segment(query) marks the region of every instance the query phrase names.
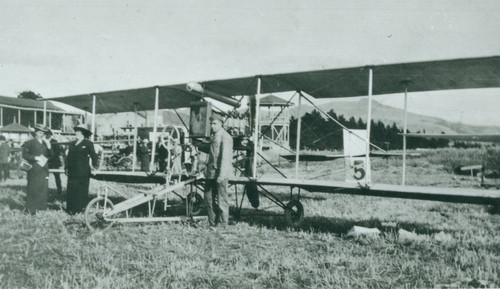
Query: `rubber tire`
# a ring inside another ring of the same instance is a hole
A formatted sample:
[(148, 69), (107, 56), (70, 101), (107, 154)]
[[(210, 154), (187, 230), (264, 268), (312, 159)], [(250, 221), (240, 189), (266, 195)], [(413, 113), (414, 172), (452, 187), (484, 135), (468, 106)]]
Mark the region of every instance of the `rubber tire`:
[(245, 184), (245, 189), (247, 197), (249, 201), (253, 208), (257, 209), (260, 205), (260, 197), (257, 185), (253, 182), (248, 182), (250, 183)]
[(303, 206), (299, 200), (291, 200), (286, 206), (284, 209), (284, 216), (286, 221), (290, 226), (295, 227), (299, 226), (302, 222), (304, 218), (304, 210)]
[(133, 161), (128, 157), (125, 157), (120, 160), (119, 159), (118, 165), (119, 167), (124, 169), (125, 171), (133, 169), (132, 168)]
[[(85, 221), (87, 226), (92, 232), (99, 231), (104, 231), (110, 228), (113, 224), (113, 222), (109, 222), (102, 220), (103, 221), (95, 220), (99, 218), (95, 215), (98, 213), (103, 213), (104, 203), (104, 197), (98, 197), (91, 200), (88, 204), (85, 210)], [(113, 210), (113, 203), (108, 199), (106, 199), (106, 207)], [(96, 206), (100, 206), (96, 209)]]

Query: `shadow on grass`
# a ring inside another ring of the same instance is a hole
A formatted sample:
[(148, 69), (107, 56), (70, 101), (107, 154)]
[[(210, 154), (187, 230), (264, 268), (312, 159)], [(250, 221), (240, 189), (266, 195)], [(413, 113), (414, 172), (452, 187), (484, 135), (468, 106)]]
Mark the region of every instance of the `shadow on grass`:
[(487, 211), (489, 211), (487, 212), (493, 215), (500, 215), (500, 206), (489, 206)]
[[(238, 221), (245, 222), (251, 225), (255, 225), (278, 230), (294, 230), (310, 232), (317, 232), (337, 234), (338, 236), (347, 234), (350, 229), (354, 226), (358, 226), (370, 228), (377, 228), (381, 231), (387, 233), (396, 232), (400, 229), (402, 229), (419, 234), (433, 234), (441, 231), (441, 229), (429, 227), (429, 224), (403, 222), (392, 225), (388, 225), (378, 219), (357, 220), (349, 219), (321, 217), (322, 216), (309, 217), (305, 217), (299, 226), (291, 227), (286, 221), (283, 214), (272, 212), (249, 209), (243, 208), (239, 218), (234, 218)], [(230, 212), (232, 216), (238, 215), (236, 208), (231, 208)]]
[[(6, 185), (2, 187), (5, 188), (5, 193), (0, 196), (0, 204), (7, 206), (11, 210), (16, 210), (25, 211), (26, 186), (22, 185)], [(65, 194), (57, 194), (57, 189), (49, 189), (49, 193), (47, 201), (47, 208), (50, 210), (60, 210), (63, 208), (63, 204), (66, 200)]]

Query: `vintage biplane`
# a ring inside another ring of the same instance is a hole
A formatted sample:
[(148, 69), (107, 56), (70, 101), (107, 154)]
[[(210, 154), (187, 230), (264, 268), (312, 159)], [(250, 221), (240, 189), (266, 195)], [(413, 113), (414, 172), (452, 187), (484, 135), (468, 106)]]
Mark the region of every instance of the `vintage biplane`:
[[(480, 204), (499, 206), (500, 202), (500, 190), (488, 190), (406, 186), (404, 182), (406, 154), (406, 136), (403, 136), (403, 180), (401, 185), (373, 184), (370, 178), (370, 128), (372, 95), (401, 93), (405, 100), (405, 132), (407, 97), (408, 92), (500, 87), (500, 56), (390, 64), (289, 73), (273, 74), (149, 87), (60, 97), (51, 99), (82, 109), (93, 114), (151, 110), (155, 112), (155, 122), (151, 140), (156, 143), (159, 124), (156, 116), (160, 109), (171, 109), (190, 108), (189, 136), (190, 146), (205, 143), (210, 134), (208, 118), (215, 112), (226, 116), (226, 128), (234, 138), (236, 176), (228, 181), (233, 185), (238, 196), (237, 186), (243, 186), (242, 194), (246, 194), (254, 207), (258, 206), (259, 195), (267, 198), (283, 209), (286, 220), (293, 225), (300, 224), (304, 215), (304, 209), (300, 200), (300, 190), (315, 192), (334, 193)], [(363, 155), (351, 151), (350, 169), (352, 182), (308, 180), (299, 177), (301, 117), (298, 117), (295, 156), (295, 176), (269, 177), (258, 175), (257, 165), (261, 160), (260, 140), (263, 136), (259, 124), (259, 102), (262, 94), (284, 92), (293, 91), (298, 98), (298, 116), (302, 100), (308, 101), (316, 107), (310, 98), (368, 97), (367, 127), (364, 133), (352, 135), (360, 141)], [(115, 222), (163, 221), (168, 218), (156, 218), (151, 215), (157, 199), (173, 193), (187, 186), (191, 190), (186, 198), (187, 217), (192, 217), (192, 208), (196, 202), (197, 190), (203, 182), (203, 175), (196, 170), (176, 176), (169, 172), (155, 172), (155, 146), (153, 144), (149, 172), (129, 171), (95, 171), (93, 177), (100, 180), (136, 182), (140, 180), (156, 182), (158, 186), (116, 204), (111, 202), (106, 189), (90, 202), (86, 212), (87, 223), (91, 229), (110, 226)], [(127, 215), (130, 209), (148, 202), (150, 210), (148, 217), (134, 218)], [(269, 189), (277, 186), (290, 188), (291, 195), (296, 192), (287, 204)], [(234, 108), (225, 112), (207, 100), (212, 99)], [(242, 112), (237, 110), (247, 100), (249, 111)], [(91, 126), (95, 132), (95, 120)], [(239, 210), (243, 201), (242, 195)]]

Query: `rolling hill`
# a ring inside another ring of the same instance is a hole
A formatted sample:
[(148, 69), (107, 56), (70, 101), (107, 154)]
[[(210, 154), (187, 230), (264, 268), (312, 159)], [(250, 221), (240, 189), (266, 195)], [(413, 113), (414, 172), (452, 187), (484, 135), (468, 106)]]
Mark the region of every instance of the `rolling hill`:
[[(458, 122), (451, 122), (440, 118), (422, 115), (409, 112), (407, 116), (408, 124), (408, 128), (411, 132), (424, 131), (427, 133), (439, 133), (443, 132), (447, 134), (498, 134), (500, 131), (500, 127), (496, 126), (479, 126), (469, 125)], [(367, 99), (361, 99), (357, 101), (334, 101), (321, 105), (320, 108), (326, 112), (333, 110), (338, 115), (342, 115), (348, 120), (351, 116), (357, 120), (360, 118), (366, 121), (367, 117)], [(381, 104), (374, 100), (372, 103), (372, 118), (375, 122), (380, 121), (387, 125), (391, 125), (395, 122), (398, 127), (403, 128), (404, 120), (404, 110)], [(314, 107), (307, 105), (302, 105), (301, 114), (309, 113), (314, 110)], [(289, 114), (295, 116), (297, 113), (297, 108), (290, 108)]]

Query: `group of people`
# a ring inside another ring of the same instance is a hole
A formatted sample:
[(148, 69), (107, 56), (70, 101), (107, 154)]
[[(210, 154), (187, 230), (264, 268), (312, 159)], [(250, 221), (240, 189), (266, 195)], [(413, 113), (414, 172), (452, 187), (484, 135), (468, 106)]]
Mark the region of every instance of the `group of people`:
[[(228, 180), (232, 173), (233, 139), (223, 128), (223, 119), (216, 115), (210, 119), (210, 124), (212, 133), (208, 150), (209, 157), (206, 165), (204, 198), (210, 226), (227, 225), (229, 213), (228, 188)], [(62, 164), (61, 158), (62, 154), (59, 146), (52, 137), (52, 132), (46, 127), (37, 124), (35, 128), (35, 137), (24, 144), (22, 155), (32, 166), (27, 175), (27, 189), (26, 208), (31, 213), (47, 209), (49, 168), (59, 168)], [(92, 168), (97, 166), (97, 157), (93, 144), (89, 139), (91, 131), (80, 125), (74, 128), (76, 133), (76, 141), (70, 142), (65, 163), (65, 172), (68, 178), (67, 185), (67, 212), (71, 214), (82, 212), (85, 208), (89, 200), (89, 181)], [(59, 175), (55, 173), (56, 184), (59, 194), (61, 191), (61, 183)], [(144, 155), (148, 144), (144, 143)]]
[(9, 178), (10, 160), (10, 147), (6, 139), (3, 135), (0, 135), (0, 182), (7, 180)]
[[(35, 125), (34, 138), (24, 143), (22, 153), (23, 158), (28, 161), (31, 166), (27, 173), (27, 187), (26, 207), (29, 213), (47, 209), (49, 171), (49, 167), (54, 168), (59, 168), (62, 164), (62, 151), (60, 147), (54, 139), (50, 129), (41, 125)], [(88, 192), (91, 169), (97, 166), (97, 156), (94, 149), (93, 143), (88, 139), (92, 133), (83, 124), (75, 127), (76, 140), (70, 143), (67, 154), (65, 163), (65, 172), (68, 178), (67, 185), (67, 212), (71, 214), (82, 212), (85, 208), (89, 200)], [(62, 193), (60, 177), (58, 173), (54, 173), (58, 193)], [(93, 161), (91, 166), (89, 160)]]
[[(173, 174), (178, 174), (182, 173), (182, 149), (181, 145), (177, 139), (172, 139), (168, 140), (169, 137), (165, 138), (159, 137), (156, 146), (156, 151), (157, 155), (155, 159), (158, 163), (158, 169), (162, 172), (167, 170), (171, 170)], [(151, 170), (150, 166), (151, 158), (152, 144), (147, 137), (138, 143), (137, 153), (141, 166), (141, 171), (145, 171), (147, 172)], [(186, 163), (191, 163), (190, 159), (188, 162), (184, 161)]]

